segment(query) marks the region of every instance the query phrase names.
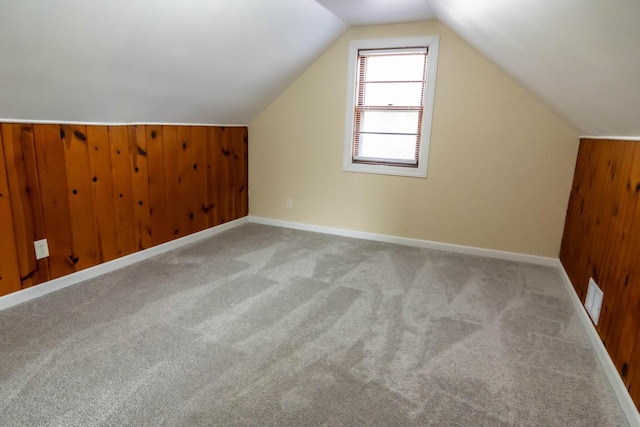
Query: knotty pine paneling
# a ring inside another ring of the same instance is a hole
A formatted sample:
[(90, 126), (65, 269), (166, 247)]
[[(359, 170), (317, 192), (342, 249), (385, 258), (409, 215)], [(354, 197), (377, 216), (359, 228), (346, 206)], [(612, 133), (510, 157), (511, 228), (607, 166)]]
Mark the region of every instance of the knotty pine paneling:
[(62, 142), (64, 147), (65, 167), (67, 178), (67, 191), (70, 211), (71, 223), (72, 246), (73, 250), (69, 257), (77, 271), (99, 264), (98, 253), (98, 246), (93, 193), (92, 188), (92, 178), (89, 161), (87, 132), (85, 126), (61, 126), (61, 133)]
[(0, 277), (0, 295), (16, 291), (21, 289), (20, 271), (19, 267), (14, 227), (9, 188), (9, 184), (7, 178), (5, 162), (5, 156), (2, 141), (2, 134), (0, 131), (0, 237)]
[(178, 156), (178, 160), (177, 189), (179, 193), (184, 195), (180, 202), (178, 214), (178, 220), (180, 235), (188, 234), (193, 232), (192, 224), (195, 217), (194, 210), (197, 206), (193, 206), (194, 196), (197, 190), (199, 192), (202, 190), (194, 188), (195, 177), (193, 168), (194, 162), (192, 157), (193, 145), (190, 127), (180, 125), (177, 129), (177, 136), (179, 145)]
[(112, 169), (112, 177), (114, 189), (114, 204), (116, 208), (116, 231), (117, 241), (116, 241), (118, 256), (124, 256), (136, 252), (137, 248), (135, 236), (134, 204), (132, 174), (132, 163), (130, 159), (132, 155), (128, 139), (129, 132), (125, 126), (109, 127), (109, 139)]
[(76, 271), (71, 257), (74, 252), (71, 228), (71, 218), (68, 191), (64, 146), (62, 142), (62, 129), (56, 125), (34, 125), (34, 131), (37, 159), (37, 168), (41, 190), (41, 204), (43, 213), (45, 233), (48, 243), (50, 255), (49, 259), (50, 279), (54, 279)]
[(165, 187), (164, 154), (164, 150), (163, 131), (161, 126), (147, 126), (146, 133), (147, 138), (148, 174), (150, 205), (149, 209), (151, 222), (151, 241), (154, 246), (168, 241), (172, 238), (169, 232), (170, 226), (168, 220), (168, 212), (169, 206), (167, 205)]
[(582, 139), (581, 142), (567, 215), (560, 256), (561, 261), (579, 296), (584, 301), (590, 276), (594, 279), (605, 294), (597, 330), (637, 406), (640, 407), (640, 200), (640, 142), (627, 141)]
[(114, 201), (114, 191), (112, 175), (112, 166), (109, 139), (109, 131), (107, 126), (87, 126), (89, 165), (92, 184), (93, 204), (94, 204), (98, 262), (103, 262), (113, 260), (119, 256), (117, 243), (116, 220), (116, 209)]
[(36, 168), (35, 148), (33, 130), (30, 125), (14, 125), (8, 124), (1, 127), (5, 159), (6, 172), (9, 186), (9, 193), (13, 215), (13, 224), (22, 288), (29, 287), (49, 279), (48, 259), (36, 260), (33, 242), (44, 238), (44, 227), (40, 196), (39, 183)]
[(192, 183), (194, 190), (191, 194), (190, 228), (196, 230), (206, 228), (208, 220), (208, 216), (206, 210), (207, 197), (208, 189), (207, 185), (206, 152), (206, 136), (207, 128), (203, 127), (191, 127), (191, 134), (192, 147), (191, 154), (191, 161), (192, 165), (189, 172), (193, 174)]
[(206, 153), (207, 165), (207, 201), (205, 210), (207, 211), (209, 223), (217, 225), (224, 222), (223, 213), (224, 215), (224, 198), (222, 194), (224, 188), (225, 176), (223, 172), (223, 167), (224, 150), (222, 145), (223, 135), (223, 128), (209, 128), (207, 135)]
[(149, 185), (149, 174), (146, 134), (144, 126), (129, 126), (128, 130), (132, 173), (132, 182), (134, 217), (134, 231), (137, 251), (152, 247), (151, 233), (151, 229)]
[(209, 180), (215, 186), (209, 189), (208, 200), (208, 210), (210, 221), (217, 223), (222, 223), (248, 215), (248, 191), (247, 187), (248, 179), (248, 137), (246, 128), (223, 128), (212, 128), (209, 136), (211, 143), (207, 145), (207, 164)]
[[(247, 128), (160, 125), (132, 126), (37, 125), (2, 123), (0, 127), (0, 273), (0, 296), (77, 271), (244, 216), (248, 215)], [(36, 262), (33, 241), (44, 238), (48, 240), (50, 257)]]
[(165, 227), (169, 228), (163, 231), (168, 240), (180, 237), (185, 234), (180, 225), (180, 219), (184, 203), (184, 198), (174, 199), (175, 195), (179, 193), (180, 189), (179, 174), (179, 154), (182, 149), (179, 145), (177, 126), (163, 126), (164, 162), (163, 164), (165, 180), (163, 201), (167, 206), (165, 210), (167, 218), (164, 222)]
[(234, 186), (235, 208), (232, 213), (235, 218), (248, 215), (248, 191), (247, 187), (248, 177), (248, 133), (246, 128), (230, 128), (233, 147), (234, 163), (232, 167), (234, 178)]

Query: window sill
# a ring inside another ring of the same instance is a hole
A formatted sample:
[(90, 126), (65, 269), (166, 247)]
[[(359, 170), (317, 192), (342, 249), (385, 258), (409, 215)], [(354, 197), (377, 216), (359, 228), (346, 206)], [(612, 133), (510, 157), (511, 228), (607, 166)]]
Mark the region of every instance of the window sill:
[(399, 176), (422, 178), (426, 178), (426, 168), (402, 167), (396, 166), (376, 165), (352, 163), (343, 165), (343, 171), (348, 172), (353, 172)]

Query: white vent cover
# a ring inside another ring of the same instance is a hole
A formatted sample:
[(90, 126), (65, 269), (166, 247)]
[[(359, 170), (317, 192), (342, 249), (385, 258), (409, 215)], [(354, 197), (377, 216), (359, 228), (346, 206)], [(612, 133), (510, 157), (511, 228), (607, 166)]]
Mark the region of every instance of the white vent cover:
[(601, 289), (597, 285), (593, 278), (590, 278), (588, 287), (587, 294), (585, 301), (585, 307), (587, 311), (596, 326), (598, 323), (599, 317), (601, 310), (604, 295)]

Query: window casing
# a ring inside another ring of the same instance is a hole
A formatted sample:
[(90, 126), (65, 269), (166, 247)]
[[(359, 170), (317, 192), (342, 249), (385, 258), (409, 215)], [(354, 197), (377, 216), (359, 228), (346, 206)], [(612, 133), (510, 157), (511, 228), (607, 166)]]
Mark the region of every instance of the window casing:
[(344, 170), (348, 171), (426, 177), (438, 51), (438, 37), (409, 38), (351, 41), (349, 49), (349, 73), (344, 155)]

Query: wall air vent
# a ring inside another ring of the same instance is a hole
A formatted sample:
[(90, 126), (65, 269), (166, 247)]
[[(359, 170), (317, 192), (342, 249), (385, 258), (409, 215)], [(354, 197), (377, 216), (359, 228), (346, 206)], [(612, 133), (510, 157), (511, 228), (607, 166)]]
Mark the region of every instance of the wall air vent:
[(604, 295), (601, 289), (597, 285), (593, 278), (590, 278), (587, 293), (585, 300), (585, 307), (588, 313), (596, 326), (598, 324), (599, 317), (601, 310)]

